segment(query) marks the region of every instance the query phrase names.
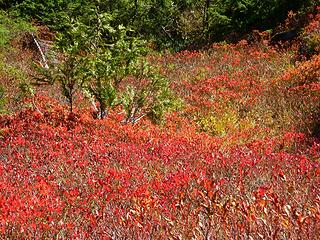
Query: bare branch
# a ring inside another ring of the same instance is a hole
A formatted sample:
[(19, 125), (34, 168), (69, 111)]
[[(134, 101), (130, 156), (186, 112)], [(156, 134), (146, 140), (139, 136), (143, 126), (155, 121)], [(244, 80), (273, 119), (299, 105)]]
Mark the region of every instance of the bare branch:
[(48, 69), (49, 67), (49, 66), (47, 62), (46, 58), (43, 52), (39, 43), (33, 33), (32, 36), (32, 37), (40, 53), (42, 60), (44, 64), (44, 68)]

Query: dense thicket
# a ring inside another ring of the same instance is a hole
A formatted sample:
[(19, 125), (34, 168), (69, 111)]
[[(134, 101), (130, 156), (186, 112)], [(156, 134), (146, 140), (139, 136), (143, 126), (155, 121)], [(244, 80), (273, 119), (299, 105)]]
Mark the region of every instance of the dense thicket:
[(99, 8), (99, 14), (109, 14), (111, 19), (111, 25), (114, 27), (121, 24), (136, 31), (136, 34), (149, 40), (153, 40), (158, 46), (164, 47), (168, 46), (173, 47), (180, 47), (196, 43), (207, 43), (216, 40), (226, 39), (235, 40), (254, 29), (264, 30), (271, 29), (284, 20), (290, 10), (297, 11), (304, 11), (318, 5), (320, 0), (208, 0), (128, 0), (96, 0), (92, 1), (78, 0), (18, 0), (12, 1), (0, 0), (0, 8), (16, 8), (22, 15), (37, 19), (56, 30), (64, 30), (71, 18), (86, 21), (88, 14), (92, 14), (92, 9)]

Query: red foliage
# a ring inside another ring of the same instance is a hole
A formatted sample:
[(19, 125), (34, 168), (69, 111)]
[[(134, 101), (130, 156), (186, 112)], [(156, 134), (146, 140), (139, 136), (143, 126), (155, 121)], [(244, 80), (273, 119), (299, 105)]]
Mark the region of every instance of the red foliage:
[[(203, 133), (196, 133), (196, 128), (188, 127), (175, 115), (168, 118), (166, 131), (147, 122), (142, 122), (138, 127), (122, 126), (115, 120), (95, 121), (78, 116), (71, 118), (65, 115), (58, 105), (53, 105), (56, 109), (41, 109), (42, 115), (35, 111), (25, 110), (12, 117), (2, 116), (0, 129), (4, 129), (1, 134), (0, 151), (0, 182), (1, 188), (0, 203), (0, 228), (2, 237), (25, 238), (131, 238), (201, 238), (206, 235), (213, 238), (221, 236), (239, 236), (289, 238), (296, 236), (303, 236), (313, 240), (319, 233), (320, 200), (318, 188), (320, 179), (319, 173), (319, 143), (293, 153), (285, 151), (284, 145), (296, 144), (297, 140), (305, 142), (303, 135), (288, 133), (282, 138), (267, 138), (247, 144), (220, 148), (222, 140)], [(180, 123), (183, 127), (177, 128)]]
[[(186, 107), (179, 112), (168, 114), (164, 124), (157, 126), (144, 119), (134, 126), (121, 124), (122, 116), (114, 111), (107, 120), (93, 120), (88, 110), (82, 110), (68, 116), (66, 108), (50, 98), (36, 95), (31, 102), (36, 110), (24, 109), (11, 116), (0, 114), (0, 238), (25, 239), (249, 239), (316, 239), (320, 232), (320, 197), (319, 193), (320, 175), (320, 144), (308, 135), (296, 131), (295, 125), (289, 130), (270, 134), (271, 130), (258, 122), (267, 117), (262, 114), (254, 118), (258, 108), (263, 112), (266, 102), (279, 94), (299, 94), (302, 87), (307, 87), (310, 98), (302, 98), (306, 105), (312, 104), (318, 99), (319, 87), (316, 80), (319, 70), (319, 56), (283, 73), (291, 59), (284, 53), (277, 53), (274, 49), (254, 47), (243, 42), (237, 45), (216, 45), (207, 52), (183, 52), (158, 59), (163, 66), (162, 72), (172, 79), (172, 87), (184, 101)], [(219, 122), (218, 116), (222, 116), (222, 128), (233, 129), (223, 136), (200, 131), (199, 120), (208, 116)], [(240, 123), (244, 119), (255, 123), (242, 129), (231, 126)], [(231, 112), (224, 118), (223, 113)]]

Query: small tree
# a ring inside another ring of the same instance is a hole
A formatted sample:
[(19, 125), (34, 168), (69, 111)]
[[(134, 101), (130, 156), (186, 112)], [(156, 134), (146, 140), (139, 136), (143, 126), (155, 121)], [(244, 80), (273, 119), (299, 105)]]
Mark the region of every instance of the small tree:
[(81, 90), (86, 78), (84, 71), (84, 64), (83, 57), (84, 51), (86, 44), (85, 37), (81, 33), (83, 30), (84, 25), (79, 22), (73, 22), (69, 27), (64, 33), (59, 35), (57, 39), (55, 49), (60, 55), (59, 59), (56, 59), (50, 63), (48, 68), (39, 68), (40, 75), (35, 77), (36, 81), (36, 84), (50, 84), (52, 85), (56, 83), (59, 85), (62, 94), (66, 99), (69, 105), (69, 109), (70, 113), (73, 113), (74, 107), (74, 98), (77, 91)]
[[(74, 95), (80, 89), (89, 94), (94, 101), (99, 103), (97, 115), (101, 119), (107, 117), (110, 109), (118, 105), (122, 105), (127, 113), (125, 123), (135, 123), (144, 116), (151, 116), (152, 112), (159, 114), (166, 106), (165, 102), (169, 100), (169, 95), (168, 81), (157, 73), (154, 68), (150, 67), (146, 60), (147, 49), (145, 46), (145, 42), (133, 36), (132, 31), (122, 26), (113, 27), (109, 24), (112, 18), (109, 14), (100, 14), (98, 8), (92, 10), (85, 22), (76, 21), (71, 23), (69, 27), (64, 33), (59, 36), (57, 43), (57, 48), (62, 54), (61, 59), (55, 63), (48, 69), (43, 71), (43, 78), (37, 81), (54, 84), (56, 82), (59, 84), (63, 94), (68, 101), (72, 113), (74, 104)], [(129, 79), (133, 82), (125, 81)]]
[(85, 57), (87, 80), (84, 87), (95, 99), (99, 104), (99, 112), (98, 117), (101, 118), (108, 116), (108, 110), (112, 107), (121, 104), (120, 97), (120, 86), (123, 80), (134, 72), (136, 66), (136, 62), (147, 52), (144, 46), (145, 42), (130, 36), (131, 31), (125, 28), (121, 25), (116, 28), (110, 27), (111, 16), (107, 14), (99, 14), (96, 10), (92, 16), (94, 16), (90, 23), (91, 25), (86, 29), (91, 37), (88, 42), (89, 46), (86, 57)]
[(109, 23), (111, 18), (110, 15), (103, 15), (95, 13), (95, 24), (90, 29), (92, 38), (86, 59), (88, 79), (85, 84), (85, 87), (88, 91), (99, 103), (99, 112), (98, 116), (102, 118), (106, 117), (110, 108), (118, 105), (122, 105), (126, 113), (126, 118), (123, 123), (135, 123), (144, 116), (148, 116), (154, 120), (160, 118), (173, 101), (172, 96), (167, 79), (160, 75), (156, 68), (150, 66), (146, 59), (147, 50), (145, 42), (135, 37), (132, 37), (133, 33), (121, 25), (116, 28), (111, 27)]

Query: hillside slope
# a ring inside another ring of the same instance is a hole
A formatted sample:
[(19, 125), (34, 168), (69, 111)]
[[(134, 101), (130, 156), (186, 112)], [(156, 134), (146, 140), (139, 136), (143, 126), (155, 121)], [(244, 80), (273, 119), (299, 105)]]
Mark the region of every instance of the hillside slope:
[[(108, 118), (96, 120), (91, 99), (82, 91), (78, 91), (75, 97), (75, 109), (71, 113), (58, 85), (33, 85), (38, 51), (24, 44), (32, 32), (41, 38), (41, 30), (14, 22), (3, 15), (0, 29), (7, 37), (11, 25), (21, 29), (1, 46), (0, 82), (5, 94), (0, 96), (4, 102), (0, 116), (0, 238), (7, 239), (255, 239), (317, 239), (320, 234), (320, 148), (319, 135), (320, 59), (318, 41), (320, 15), (313, 15), (304, 33), (312, 36), (305, 46), (313, 53), (302, 59), (293, 43), (292, 48), (271, 46), (267, 41), (249, 43), (245, 39), (235, 44), (220, 43), (208, 46), (206, 50), (171, 53), (154, 53), (148, 56), (149, 61), (158, 66), (159, 73), (168, 79), (170, 89), (177, 98), (178, 106), (165, 113), (163, 119), (156, 124), (146, 117), (133, 124), (124, 124), (125, 110), (121, 105), (111, 106)], [(129, 77), (126, 82), (135, 80)]]

